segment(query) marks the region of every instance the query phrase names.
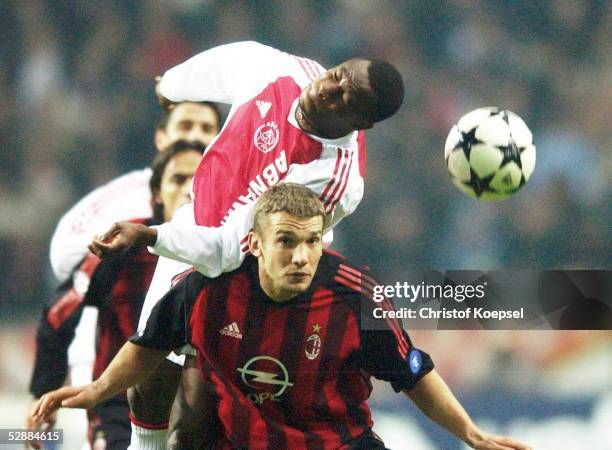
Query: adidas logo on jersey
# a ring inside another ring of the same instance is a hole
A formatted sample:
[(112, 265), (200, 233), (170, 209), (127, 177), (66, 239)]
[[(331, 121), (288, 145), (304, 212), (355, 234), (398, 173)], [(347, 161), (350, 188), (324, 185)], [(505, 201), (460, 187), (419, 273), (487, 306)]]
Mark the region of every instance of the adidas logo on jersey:
[(272, 105), (271, 102), (257, 100), (256, 103), (257, 106), (261, 116), (261, 118), (264, 118), (268, 112)]
[(220, 330), (220, 334), (221, 334), (233, 337), (238, 339), (242, 339), (242, 335), (240, 331), (236, 322), (234, 322), (231, 324), (226, 326), (222, 329)]

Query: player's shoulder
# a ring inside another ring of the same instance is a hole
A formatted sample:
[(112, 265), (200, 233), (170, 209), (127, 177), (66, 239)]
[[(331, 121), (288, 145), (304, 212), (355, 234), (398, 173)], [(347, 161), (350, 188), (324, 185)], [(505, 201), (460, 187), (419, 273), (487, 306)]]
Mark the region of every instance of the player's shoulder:
[(215, 277), (209, 277), (205, 275), (193, 268), (175, 276), (172, 281), (173, 286), (180, 282), (186, 283), (186, 287), (191, 293), (196, 293), (208, 286), (222, 285), (237, 279), (241, 279), (250, 281), (253, 277), (252, 275), (257, 272), (257, 261), (252, 255), (247, 255), (242, 264), (237, 268), (231, 271), (222, 273)]
[(92, 202), (101, 202), (105, 200), (111, 200), (127, 193), (131, 193), (135, 190), (149, 192), (149, 183), (152, 173), (149, 167), (144, 169), (134, 170), (119, 176), (96, 188), (85, 196), (81, 200), (76, 206), (87, 206)]
[(374, 286), (378, 284), (369, 267), (352, 262), (339, 252), (328, 249), (324, 251), (318, 270), (321, 270), (322, 282), (336, 292), (352, 297), (359, 298), (364, 297), (371, 298)]

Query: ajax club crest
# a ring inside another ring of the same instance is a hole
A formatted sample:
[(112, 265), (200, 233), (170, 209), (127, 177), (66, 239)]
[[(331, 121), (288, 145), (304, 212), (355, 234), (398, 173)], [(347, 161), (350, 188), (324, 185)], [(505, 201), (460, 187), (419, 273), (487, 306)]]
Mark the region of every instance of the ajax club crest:
[(279, 130), (277, 125), (273, 120), (264, 124), (257, 128), (254, 135), (254, 144), (258, 150), (264, 153), (267, 153), (273, 150), (276, 146), (278, 142), (279, 138)]

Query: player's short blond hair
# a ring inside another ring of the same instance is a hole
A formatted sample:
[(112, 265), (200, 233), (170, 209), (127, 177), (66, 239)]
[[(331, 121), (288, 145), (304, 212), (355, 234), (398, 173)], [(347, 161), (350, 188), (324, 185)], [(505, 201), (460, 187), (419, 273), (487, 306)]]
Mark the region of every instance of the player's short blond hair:
[(302, 185), (294, 183), (281, 183), (270, 188), (259, 198), (255, 207), (254, 222), (254, 229), (256, 233), (262, 235), (262, 219), (268, 215), (277, 212), (284, 212), (299, 219), (309, 218), (320, 216), (325, 220), (325, 212), (324, 205), (316, 194), (308, 188)]

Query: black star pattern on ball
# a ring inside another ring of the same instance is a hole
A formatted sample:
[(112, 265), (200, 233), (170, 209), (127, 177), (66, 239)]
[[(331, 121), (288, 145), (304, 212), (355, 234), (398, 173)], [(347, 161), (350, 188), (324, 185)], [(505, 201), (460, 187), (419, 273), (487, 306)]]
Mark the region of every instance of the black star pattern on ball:
[(494, 189), (490, 188), (489, 184), (493, 178), (494, 174), (483, 178), (479, 178), (477, 174), (470, 167), (470, 177), (471, 177), (470, 181), (465, 183), (473, 189), (477, 197), (481, 196), (483, 192), (496, 192)]
[(520, 150), (514, 141), (511, 135), (509, 145), (505, 146), (498, 146), (497, 148), (501, 151), (503, 155), (503, 159), (500, 165), (502, 167), (509, 162), (515, 162), (522, 170), (521, 155)]
[(466, 132), (461, 131), (461, 136), (460, 145), (467, 159), (469, 160), (472, 145), (480, 143), (482, 142), (475, 137), (476, 127), (466, 133)]

